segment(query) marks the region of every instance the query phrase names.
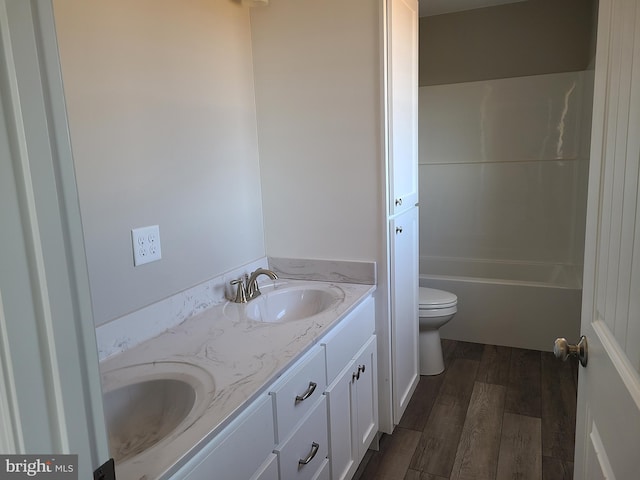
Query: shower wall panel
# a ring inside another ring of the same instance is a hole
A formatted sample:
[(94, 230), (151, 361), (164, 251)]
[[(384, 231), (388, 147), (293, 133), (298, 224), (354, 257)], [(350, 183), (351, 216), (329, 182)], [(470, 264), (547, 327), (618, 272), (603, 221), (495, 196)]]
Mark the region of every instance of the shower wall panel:
[(421, 211), (420, 224), (420, 257), (442, 257), (573, 264), (582, 263), (582, 251), (590, 122), (590, 106), (592, 86), (590, 72), (565, 73), (425, 87), (420, 88), (420, 144), (419, 163)]

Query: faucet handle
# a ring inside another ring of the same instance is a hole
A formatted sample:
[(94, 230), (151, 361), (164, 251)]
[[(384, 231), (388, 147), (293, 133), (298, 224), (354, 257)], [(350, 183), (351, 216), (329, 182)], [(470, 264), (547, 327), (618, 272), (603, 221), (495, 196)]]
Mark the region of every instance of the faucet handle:
[(248, 282), (247, 285), (247, 291), (252, 293), (251, 294), (251, 298), (254, 298), (260, 295), (261, 295), (261, 293), (257, 279), (256, 277), (253, 281), (251, 287)]
[(237, 285), (237, 289), (235, 299), (232, 300), (236, 303), (247, 303), (245, 284), (243, 279), (239, 278), (230, 282), (231, 285)]

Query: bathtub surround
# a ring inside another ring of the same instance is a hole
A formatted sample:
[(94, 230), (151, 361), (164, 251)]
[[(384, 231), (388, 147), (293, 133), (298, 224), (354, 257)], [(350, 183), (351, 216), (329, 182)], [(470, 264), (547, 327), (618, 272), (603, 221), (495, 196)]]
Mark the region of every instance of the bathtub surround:
[(422, 197), (420, 242), (422, 256), (525, 262), (544, 262), (576, 265), (582, 263), (590, 117), (591, 112), (583, 99), (590, 98), (590, 72), (567, 73), (427, 87), (420, 88), (421, 142), (419, 171)]
[[(545, 351), (552, 350), (555, 337), (578, 338), (580, 329), (581, 295), (581, 285), (572, 274), (569, 267), (565, 271), (562, 265), (534, 264), (529, 269), (525, 264), (511, 265), (512, 273), (504, 275), (499, 272), (505, 265), (486, 263), (475, 264), (471, 261), (450, 260), (448, 267), (443, 259), (439, 259), (446, 275), (420, 274), (420, 286), (445, 290), (458, 295), (458, 310), (454, 319), (439, 330), (443, 338), (484, 343)], [(546, 279), (541, 278), (543, 269), (547, 271)], [(532, 278), (525, 280), (528, 273)]]
[(593, 72), (584, 71), (424, 87), (420, 88), (421, 142), (419, 171), (422, 202), (420, 225), (420, 263), (421, 285), (450, 291), (459, 296), (459, 311), (455, 320), (441, 329), (444, 338), (544, 350), (550, 350), (555, 336), (577, 337), (579, 329), (583, 243), (584, 236)]

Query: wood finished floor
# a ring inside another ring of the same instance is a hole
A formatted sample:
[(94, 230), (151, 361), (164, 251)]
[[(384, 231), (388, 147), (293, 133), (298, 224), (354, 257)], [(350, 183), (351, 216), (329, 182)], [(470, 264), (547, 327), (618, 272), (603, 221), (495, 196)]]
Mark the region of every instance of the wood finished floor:
[(577, 362), (560, 362), (551, 353), (504, 347), (443, 340), (445, 372), (436, 376), (422, 377), (402, 419), (392, 435), (382, 436), (379, 452), (369, 451), (354, 478), (365, 480), (568, 480), (573, 478), (573, 464), (577, 377)]

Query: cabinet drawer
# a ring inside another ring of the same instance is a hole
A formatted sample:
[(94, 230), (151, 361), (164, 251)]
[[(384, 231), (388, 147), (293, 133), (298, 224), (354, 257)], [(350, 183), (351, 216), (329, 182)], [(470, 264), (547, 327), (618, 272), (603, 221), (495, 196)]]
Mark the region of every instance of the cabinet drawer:
[(373, 298), (369, 297), (352, 312), (333, 330), (323, 339), (321, 343), (325, 348), (326, 355), (327, 383), (330, 384), (348, 363), (353, 359), (355, 355), (362, 346), (371, 336), (375, 330), (375, 310)]
[(324, 350), (320, 347), (315, 347), (309, 357), (304, 360), (289, 373), (287, 373), (286, 378), (283, 382), (276, 385), (270, 392), (274, 399), (274, 405), (276, 420), (276, 441), (281, 442), (291, 433), (296, 425), (311, 409), (321, 397), (326, 385), (326, 379)]
[[(324, 396), (319, 401), (302, 421), (296, 431), (282, 444), (276, 448), (279, 463), (281, 478), (288, 480), (311, 480), (317, 477), (324, 465), (328, 452), (327, 417), (327, 410)], [(301, 464), (301, 460), (308, 460), (307, 464)], [(309, 459), (312, 454), (313, 458)]]

